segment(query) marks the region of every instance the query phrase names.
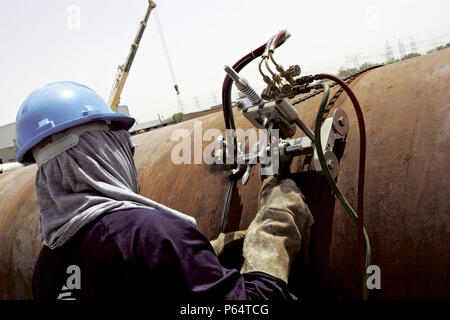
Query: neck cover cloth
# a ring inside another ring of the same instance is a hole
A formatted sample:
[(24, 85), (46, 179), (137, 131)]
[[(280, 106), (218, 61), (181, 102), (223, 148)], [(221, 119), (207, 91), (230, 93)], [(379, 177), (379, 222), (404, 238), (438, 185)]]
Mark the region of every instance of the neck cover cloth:
[(39, 167), (35, 180), (38, 203), (40, 210), (40, 233), (38, 239), (52, 249), (59, 247), (65, 243), (81, 228), (90, 222), (104, 214), (124, 209), (148, 207), (158, 209), (178, 216), (196, 225), (195, 219), (170, 208), (139, 195), (139, 188), (137, 171), (134, 163), (132, 151), (133, 146), (128, 132), (124, 130), (117, 131), (88, 131), (81, 134), (77, 145), (65, 151)]

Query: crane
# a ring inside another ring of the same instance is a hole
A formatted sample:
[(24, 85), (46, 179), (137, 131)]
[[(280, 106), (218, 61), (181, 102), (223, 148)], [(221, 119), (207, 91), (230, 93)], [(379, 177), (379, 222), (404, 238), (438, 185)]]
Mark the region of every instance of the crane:
[(144, 19), (140, 22), (140, 26), (134, 42), (132, 43), (130, 51), (123, 65), (119, 65), (110, 95), (108, 102), (108, 104), (115, 112), (120, 101), (120, 97), (130, 69), (138, 48), (146, 26), (151, 12), (156, 6), (155, 2), (149, 0), (149, 4)]
[[(156, 2), (149, 0), (149, 4), (144, 18), (141, 22), (135, 39), (131, 46), (130, 52), (129, 53), (124, 64), (118, 66), (117, 72), (115, 78), (109, 97), (108, 104), (112, 110), (117, 111), (117, 108), (120, 101), (121, 94), (130, 70), (133, 61), (140, 43), (151, 12), (156, 6)], [(174, 81), (174, 86), (177, 96), (179, 93), (178, 86), (175, 79), (173, 70), (168, 53), (167, 46), (166, 46), (164, 37), (162, 33), (162, 27), (157, 16), (157, 21), (160, 32), (161, 40), (163, 43), (170, 70)]]

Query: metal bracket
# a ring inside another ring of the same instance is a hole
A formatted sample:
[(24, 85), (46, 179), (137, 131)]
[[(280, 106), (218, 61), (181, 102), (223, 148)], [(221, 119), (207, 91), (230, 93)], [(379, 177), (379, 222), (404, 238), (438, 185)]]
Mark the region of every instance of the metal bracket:
[[(314, 142), (315, 138), (312, 131), (298, 116), (298, 112), (286, 98), (269, 101), (262, 101), (255, 105), (245, 95), (241, 94), (240, 100), (236, 103), (236, 107), (255, 128), (268, 129), (267, 136), (264, 141), (258, 141), (249, 155), (244, 153), (239, 143), (237, 146), (235, 159), (239, 160), (236, 168), (230, 173), (236, 177), (243, 173), (242, 180), (243, 185), (247, 182), (252, 168), (256, 162), (261, 162), (260, 175), (266, 175), (272, 172), (278, 172), (279, 165), (289, 163), (292, 157), (312, 153), (314, 168), (317, 172), (322, 172)], [(337, 177), (339, 168), (337, 156), (332, 151), (336, 140), (343, 138), (347, 135), (349, 126), (348, 118), (344, 110), (338, 108), (334, 112), (332, 117), (326, 119), (321, 127), (321, 143), (326, 162), (333, 178)], [(288, 139), (295, 134), (297, 126), (308, 135), (295, 139)], [(216, 142), (222, 146), (228, 146), (222, 136)], [(263, 151), (270, 153), (270, 157), (265, 157), (261, 155)], [(224, 155), (219, 152), (218, 159), (222, 159)], [(271, 163), (274, 158), (278, 159), (278, 163)], [(278, 128), (277, 133), (273, 132), (272, 128)]]
[(241, 105), (242, 113), (253, 126), (260, 129), (266, 129), (268, 123), (273, 123), (279, 130), (281, 138), (287, 138), (291, 137), (295, 134), (296, 130), (296, 126), (292, 119), (289, 118), (289, 115), (286, 115), (282, 107), (283, 100), (275, 101), (270, 101), (257, 105), (249, 106), (249, 102), (248, 99), (243, 99)]
[[(325, 120), (321, 128), (321, 142), (323, 151), (327, 165), (333, 178), (336, 178), (338, 174), (338, 170), (339, 166), (337, 157), (332, 151), (336, 140), (345, 138), (348, 132), (349, 127), (348, 124), (349, 123), (348, 118), (344, 110), (337, 108), (334, 112), (332, 117)], [(321, 172), (323, 171), (321, 167), (316, 148), (314, 148), (314, 167), (317, 172)]]
[[(242, 184), (245, 185), (249, 178), (251, 170), (257, 163), (263, 163), (260, 168), (259, 175), (267, 175), (267, 172), (277, 172), (279, 164), (289, 163), (292, 157), (309, 154), (313, 154), (313, 162), (315, 171), (322, 172), (315, 145), (309, 137), (305, 136), (293, 139), (280, 139), (278, 135), (272, 130), (275, 119), (271, 112), (274, 112), (273, 105), (269, 105), (269, 107), (264, 114), (268, 117), (264, 121), (264, 126), (260, 125), (257, 120), (258, 127), (268, 127), (268, 134), (264, 140), (257, 141), (251, 150), (249, 154), (245, 154), (240, 142), (237, 145), (235, 157), (238, 163), (236, 168), (230, 171), (233, 176), (238, 177), (242, 174)], [(333, 178), (337, 177), (339, 169), (338, 159), (333, 152), (334, 145), (336, 140), (345, 138), (348, 132), (349, 126), (348, 118), (344, 110), (338, 108), (334, 112), (332, 117), (326, 119), (321, 127), (321, 139), (323, 151), (327, 165)], [(223, 136), (219, 136), (216, 141), (217, 145), (216, 150), (216, 163), (222, 163), (227, 156), (224, 153), (228, 145)], [(254, 119), (258, 114), (252, 110), (250, 119)], [(271, 163), (274, 157), (279, 160), (277, 164)], [(268, 118), (273, 119), (267, 124)], [(270, 153), (270, 157), (266, 156)]]

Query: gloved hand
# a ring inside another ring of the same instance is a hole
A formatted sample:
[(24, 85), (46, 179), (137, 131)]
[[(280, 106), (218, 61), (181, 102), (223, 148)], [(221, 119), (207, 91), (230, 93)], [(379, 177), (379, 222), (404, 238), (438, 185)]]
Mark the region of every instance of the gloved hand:
[(225, 251), (229, 248), (235, 245), (238, 245), (239, 242), (242, 242), (247, 232), (247, 230), (239, 230), (241, 231), (237, 231), (225, 233), (220, 233), (218, 237), (218, 238), (215, 239), (210, 241), (211, 244), (217, 256), (219, 256)]
[(258, 207), (258, 211), (254, 219), (247, 230), (243, 245), (243, 252), (244, 262), (240, 273), (245, 273), (257, 271), (264, 272), (280, 279), (287, 283), (290, 269), (293, 259), (300, 249), (301, 239), (301, 233), (311, 226), (314, 221), (309, 209), (304, 200), (304, 198), (294, 181), (287, 178), (283, 179), (272, 176), (264, 180), (259, 197)]

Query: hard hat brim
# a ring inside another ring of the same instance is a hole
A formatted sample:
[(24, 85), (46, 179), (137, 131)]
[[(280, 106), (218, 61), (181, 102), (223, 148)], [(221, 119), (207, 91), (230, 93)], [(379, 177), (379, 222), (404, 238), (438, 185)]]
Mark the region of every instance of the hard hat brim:
[(31, 152), (31, 148), (40, 142), (44, 139), (51, 135), (65, 130), (69, 128), (89, 122), (101, 120), (107, 122), (108, 124), (115, 123), (115, 130), (128, 130), (132, 127), (135, 122), (135, 119), (124, 114), (120, 113), (97, 113), (99, 114), (90, 115), (88, 118), (84, 117), (63, 123), (58, 125), (58, 131), (56, 132), (53, 127), (49, 127), (49, 129), (42, 132), (31, 139), (21, 148), (19, 153), (16, 148), (16, 161), (21, 163), (30, 164), (35, 163), (34, 159)]

